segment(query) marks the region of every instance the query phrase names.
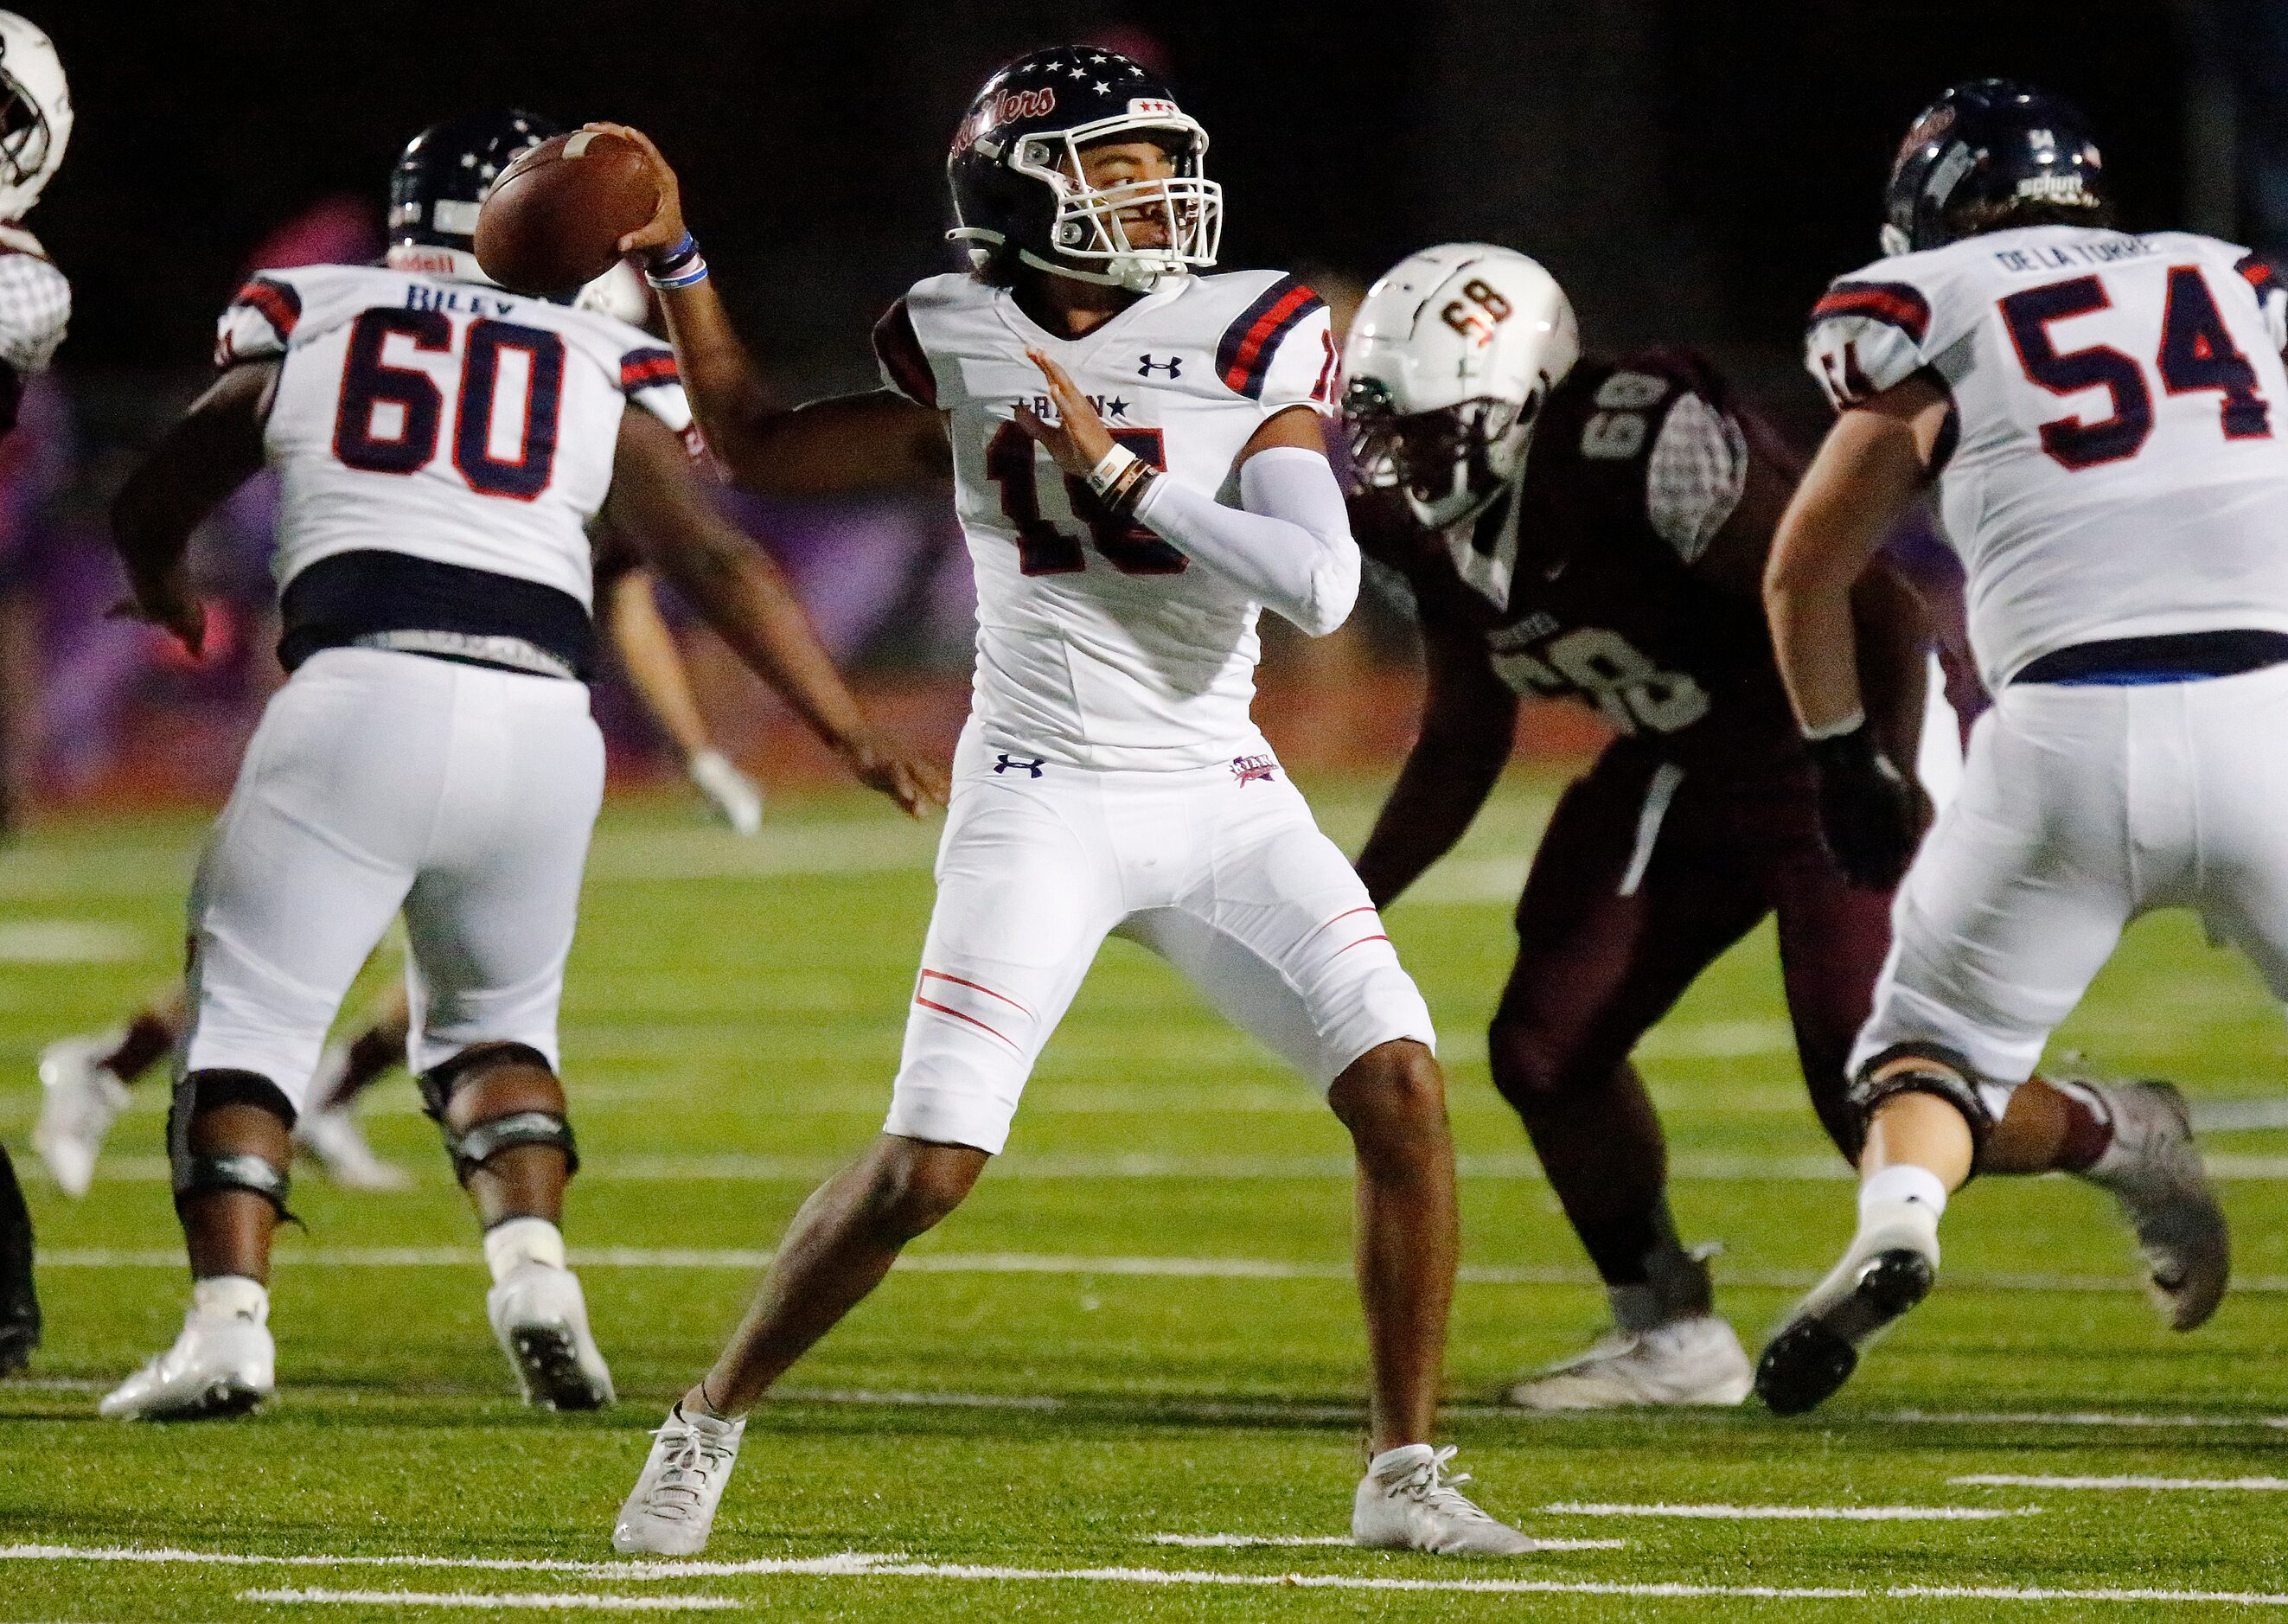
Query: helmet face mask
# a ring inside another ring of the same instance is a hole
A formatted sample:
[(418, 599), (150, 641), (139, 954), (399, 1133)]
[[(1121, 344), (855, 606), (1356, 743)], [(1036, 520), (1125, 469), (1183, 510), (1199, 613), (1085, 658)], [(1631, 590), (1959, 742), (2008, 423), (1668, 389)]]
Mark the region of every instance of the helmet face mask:
[[(1207, 134), (1197, 123), (1172, 109), (1167, 114), (1132, 114), (1021, 139), (1006, 162), (1010, 171), (1047, 185), (1057, 201), (1049, 233), (1057, 264), (1046, 264), (1027, 252), (1028, 262), (1048, 270), (1145, 291), (1164, 278), (1213, 266), (1219, 243), (1222, 215), (1220, 187), (1203, 174)], [(1130, 137), (1146, 138), (1165, 153), (1173, 173), (1093, 187), (1088, 181), (1085, 152)], [(1160, 227), (1158, 243), (1134, 242), (1132, 220), (1138, 216)]]
[[(989, 79), (957, 131), (947, 168), (957, 222), (949, 237), (967, 246), (973, 268), (989, 279), (1006, 283), (1020, 265), (1074, 280), (1141, 292), (1215, 263), (1222, 222), (1221, 189), (1203, 172), (1208, 134), (1142, 67), (1114, 52), (1069, 45), (1034, 52), (1008, 64)], [(1166, 156), (1165, 171), (1090, 183), (1090, 154), (1147, 141)]]
[(0, 11), (0, 221), (19, 219), (28, 213), (62, 161), (74, 122), (68, 80), (52, 42), (37, 27), (12, 12)]
[(1353, 319), (1344, 356), (1344, 412), (1360, 474), (1369, 486), (1399, 492), (1417, 521), (1428, 529), (1446, 529), (1480, 514), (1521, 474), (1543, 407), (1578, 360), (1579, 342), (1573, 312), (1561, 287), (1538, 263), (1515, 251), (1484, 243), (1454, 243), (1412, 254), (1376, 282)]
[(1474, 518), (1509, 486), (1524, 463), (1543, 399), (1538, 390), (1523, 402), (1483, 395), (1427, 411), (1402, 415), (1389, 410), (1387, 388), (1373, 379), (1359, 379), (1347, 388), (1344, 408), (1355, 463), (1369, 488), (1398, 490), (1418, 523), (1430, 529), (1443, 529)]

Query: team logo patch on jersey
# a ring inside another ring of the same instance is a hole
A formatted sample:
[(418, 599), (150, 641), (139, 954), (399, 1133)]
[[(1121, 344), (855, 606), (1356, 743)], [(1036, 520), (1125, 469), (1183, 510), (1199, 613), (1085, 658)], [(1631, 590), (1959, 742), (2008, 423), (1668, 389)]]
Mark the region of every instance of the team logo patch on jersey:
[(1230, 766), (1236, 780), (1241, 784), (1255, 782), (1270, 782), (1274, 780), (1276, 768), (1275, 759), (1268, 755), (1249, 755), (1234, 758)]

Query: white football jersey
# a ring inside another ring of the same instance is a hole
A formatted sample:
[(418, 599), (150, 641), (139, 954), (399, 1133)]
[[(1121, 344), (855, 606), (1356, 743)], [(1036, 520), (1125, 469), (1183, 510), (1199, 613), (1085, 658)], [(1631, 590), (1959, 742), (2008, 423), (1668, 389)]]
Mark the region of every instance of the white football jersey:
[(1105, 769), (1193, 768), (1262, 749), (1251, 716), (1259, 605), (1240, 588), (1190, 561), (1145, 527), (1109, 520), (1080, 482), (1068, 479), (1013, 419), (1020, 401), (1050, 421), (1056, 414), (1028, 347), (1052, 354), (1091, 398), (1116, 440), (1184, 484), (1237, 506), (1236, 455), (1266, 418), (1292, 406), (1330, 410), (1339, 363), (1324, 306), (1308, 288), (1283, 274), (1252, 272), (1173, 279), (1078, 339), (1055, 338), (1032, 322), (1008, 291), (959, 274), (926, 279), (894, 305), (876, 330), (876, 350), (890, 388), (948, 415), (961, 521), (976, 574), (979, 609), (973, 720), (994, 751)]
[(322, 266), (260, 273), (242, 288), (219, 320), (217, 365), (284, 358), (265, 433), (266, 453), (282, 482), (274, 575), (281, 588), (318, 560), (357, 550), (382, 550), (539, 583), (592, 605), (591, 546), (586, 529), (610, 488), (622, 411), (632, 398), (680, 434), (692, 423), (671, 350), (616, 319), (432, 272), (371, 267)]
[(1970, 641), (1990, 689), (2049, 651), (2095, 641), (2228, 628), (2288, 632), (2288, 373), (2282, 365), (2288, 296), (2245, 250), (2191, 233), (2135, 235), (2054, 225), (1999, 232), (1880, 261), (1833, 284), (1814, 310), (1807, 363), (1840, 410), (1923, 371), (1950, 393), (1954, 410), (1938, 489), (1943, 530), (1966, 566)]

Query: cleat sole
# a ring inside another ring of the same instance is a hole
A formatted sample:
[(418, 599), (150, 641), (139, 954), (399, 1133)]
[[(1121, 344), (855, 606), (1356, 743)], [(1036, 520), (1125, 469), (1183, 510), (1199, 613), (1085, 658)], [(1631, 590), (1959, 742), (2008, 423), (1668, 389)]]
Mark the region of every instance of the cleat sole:
[(139, 1419), (163, 1421), (190, 1421), (235, 1418), (254, 1412), (268, 1396), (266, 1391), (236, 1381), (219, 1380), (180, 1402), (145, 1411)]
[(1935, 1278), (1929, 1261), (1918, 1252), (1903, 1248), (1879, 1253), (1862, 1269), (1853, 1293), (1820, 1317), (1806, 1317), (1789, 1325), (1768, 1345), (1758, 1363), (1754, 1389), (1770, 1411), (1780, 1415), (1799, 1414), (1816, 1406), (1842, 1387), (1855, 1369), (1859, 1348), (1925, 1299)]
[(507, 1333), (511, 1349), (523, 1383), (528, 1403), (556, 1411), (582, 1411), (603, 1408), (610, 1402), (610, 1394), (598, 1388), (581, 1368), (573, 1335), (565, 1325), (516, 1326)]

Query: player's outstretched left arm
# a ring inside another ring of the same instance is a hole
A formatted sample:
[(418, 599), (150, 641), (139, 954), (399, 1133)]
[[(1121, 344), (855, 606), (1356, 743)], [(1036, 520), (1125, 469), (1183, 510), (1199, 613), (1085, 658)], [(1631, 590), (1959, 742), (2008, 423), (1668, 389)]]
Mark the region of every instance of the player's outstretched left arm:
[(944, 768), (886, 738), (874, 728), (846, 685), (775, 564), (744, 535), (720, 515), (699, 484), (678, 435), (647, 412), (631, 410), (623, 418), (606, 517), (624, 536), (634, 542), (752, 670), (787, 699), (817, 736), (841, 756), (858, 777), (918, 817), (946, 803), (949, 782)]
[(1878, 744), (1862, 684), (1855, 589), (1922, 485), (1948, 410), (1945, 394), (1930, 381), (1914, 376), (1839, 415), (1782, 517), (1764, 577), (1763, 593), (1780, 670), (1821, 775), (1823, 828), (1844, 872), (1862, 884), (1887, 888), (1903, 874), (1920, 832), (1919, 804), (1911, 784)]
[(678, 356), (679, 370), (703, 437), (735, 483), (759, 495), (801, 499), (896, 489), (946, 478), (951, 472), (950, 455), (939, 414), (885, 389), (824, 399), (789, 410), (775, 404), (751, 352), (736, 332), (684, 220), (677, 175), (648, 136), (626, 125), (592, 123), (587, 128), (622, 136), (643, 151), (659, 190), (660, 203), (652, 221), (620, 240), (622, 252), (644, 256)]
[(1344, 495), (1327, 462), (1315, 416), (1305, 407), (1290, 408), (1263, 421), (1238, 455), (1243, 508), (1228, 507), (1155, 471), (1115, 442), (1086, 395), (1056, 362), (1044, 352), (1029, 349), (1028, 355), (1042, 371), (1059, 417), (1052, 425), (1020, 403), (1014, 418), (1064, 471), (1085, 482), (1115, 515), (1129, 515), (1315, 637), (1340, 627), (1355, 602), (1362, 568)]
[(192, 534), (207, 515), (264, 464), (263, 430), (279, 370), (276, 362), (241, 363), (226, 371), (199, 398), (126, 481), (111, 506), (113, 538), (126, 568), (132, 594), (131, 612), (171, 632), (195, 655), (203, 651), (204, 616), (183, 561)]

